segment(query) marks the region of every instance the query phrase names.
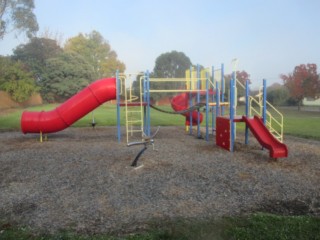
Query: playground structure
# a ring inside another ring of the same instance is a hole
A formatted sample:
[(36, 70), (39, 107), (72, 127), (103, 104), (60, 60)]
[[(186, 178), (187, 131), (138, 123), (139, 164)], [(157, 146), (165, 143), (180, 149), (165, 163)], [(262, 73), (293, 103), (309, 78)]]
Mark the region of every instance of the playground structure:
[[(205, 126), (205, 140), (209, 141), (209, 134), (216, 132), (216, 144), (225, 149), (233, 152), (236, 135), (236, 123), (241, 122), (246, 123), (245, 132), (245, 144), (249, 143), (249, 129), (262, 146), (270, 151), (270, 157), (275, 158), (288, 157), (288, 150), (285, 144), (283, 144), (283, 115), (266, 100), (266, 80), (263, 80), (263, 86), (259, 89), (259, 94), (255, 97), (249, 95), (249, 81), (247, 80), (245, 86), (240, 82), (236, 80), (236, 72), (233, 71), (229, 86), (228, 96), (228, 101), (226, 101), (226, 89), (224, 75), (224, 65), (221, 63), (221, 68), (217, 69), (213, 67), (210, 69), (191, 68), (187, 70), (185, 78), (151, 78), (148, 72), (136, 77), (137, 84), (139, 91), (134, 91), (131, 83), (128, 79), (127, 75), (117, 73), (117, 131), (118, 141), (121, 142), (120, 108), (125, 106), (126, 128), (126, 140), (128, 145), (136, 140), (131, 140), (138, 132), (138, 136), (151, 136), (151, 121), (150, 112), (151, 108), (165, 112), (167, 112), (155, 106), (151, 97), (153, 93), (173, 93), (178, 94), (171, 98), (171, 106), (176, 113), (181, 114), (186, 118), (185, 125), (191, 136), (193, 133), (193, 128), (196, 127), (196, 136), (202, 139), (201, 124), (204, 120)], [(245, 113), (241, 115), (237, 115), (237, 88), (242, 88), (245, 92)], [(178, 87), (168, 89), (159, 87), (162, 84), (169, 82)], [(201, 107), (204, 107), (204, 113), (199, 112)], [(120, 96), (123, 96), (123, 101), (120, 101)], [(138, 96), (133, 93), (138, 92)]]
[[(282, 143), (283, 139), (283, 115), (266, 101), (266, 81), (263, 79), (263, 86), (257, 98), (249, 96), (249, 82), (244, 86), (237, 80), (235, 71), (233, 71), (228, 93), (226, 93), (224, 74), (224, 64), (218, 70), (213, 67), (209, 69), (191, 68), (187, 70), (185, 78), (152, 78), (148, 71), (140, 75), (133, 75), (116, 73), (116, 78), (109, 78), (96, 81), (55, 109), (47, 112), (23, 112), (21, 119), (21, 129), (23, 133), (39, 133), (42, 142), (42, 134), (56, 132), (64, 129), (106, 101), (117, 99), (117, 133), (118, 141), (121, 142), (121, 108), (124, 107), (125, 111), (126, 141), (128, 146), (139, 144), (153, 143), (151, 131), (151, 108), (166, 112), (154, 105), (151, 94), (156, 93), (165, 93), (178, 94), (171, 97), (171, 105), (175, 113), (184, 115), (186, 129), (192, 136), (194, 127), (196, 127), (196, 136), (202, 139), (201, 124), (205, 124), (205, 140), (209, 141), (209, 134), (216, 133), (216, 145), (233, 152), (236, 135), (236, 122), (242, 122), (246, 123), (245, 134), (245, 143), (248, 144), (249, 128), (262, 146), (270, 151), (270, 157), (276, 158), (287, 157), (288, 153), (286, 145)], [(245, 114), (237, 116), (237, 87), (245, 88)], [(161, 84), (172, 82), (173, 88), (161, 88)], [(133, 88), (132, 80), (137, 80), (136, 88)], [(204, 108), (204, 112), (200, 113), (200, 108)], [(226, 94), (228, 94), (228, 101), (226, 101)], [(267, 105), (272, 111), (267, 110)], [(133, 137), (138, 137), (138, 141)]]

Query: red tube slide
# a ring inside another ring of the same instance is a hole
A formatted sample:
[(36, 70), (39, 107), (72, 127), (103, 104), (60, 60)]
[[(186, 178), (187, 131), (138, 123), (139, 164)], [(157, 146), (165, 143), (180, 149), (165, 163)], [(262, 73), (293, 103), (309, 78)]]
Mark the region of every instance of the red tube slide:
[[(187, 93), (182, 93), (172, 98), (171, 103), (172, 108), (177, 112), (185, 110), (188, 108), (189, 100), (189, 94)], [(192, 114), (192, 125), (197, 125), (198, 119), (198, 112), (196, 111), (191, 111), (193, 112), (188, 112), (181, 114), (184, 115), (186, 118), (186, 125), (189, 126), (190, 126), (190, 114)], [(201, 123), (203, 119), (203, 116), (200, 112), (200, 119), (199, 117), (200, 123)]]
[(116, 78), (104, 78), (106, 79), (101, 79), (94, 82), (88, 86), (59, 106), (55, 109), (50, 111), (33, 112), (25, 111), (22, 113), (21, 120), (21, 130), (24, 134), (29, 133), (51, 133), (60, 131), (68, 127), (91, 111), (99, 106), (105, 102), (116, 98)]

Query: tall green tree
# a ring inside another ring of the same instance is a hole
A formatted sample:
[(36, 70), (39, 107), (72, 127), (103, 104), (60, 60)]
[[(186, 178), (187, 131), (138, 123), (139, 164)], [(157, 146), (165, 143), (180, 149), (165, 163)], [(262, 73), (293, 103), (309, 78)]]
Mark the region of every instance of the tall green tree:
[(36, 85), (35, 80), (33, 77), (32, 73), (28, 71), (27, 67), (20, 61), (14, 61), (9, 58), (5, 57), (0, 57), (0, 89), (5, 91), (9, 93), (13, 100), (18, 102), (22, 102), (26, 100), (34, 93), (39, 91), (39, 89)]
[(173, 51), (171, 52), (164, 53), (157, 57), (157, 58), (155, 62), (155, 66), (153, 72), (155, 77), (160, 78), (184, 78), (185, 76), (185, 71), (190, 68), (192, 64), (189, 57), (188, 57), (182, 52)]
[(25, 32), (27, 37), (30, 38), (35, 35), (39, 28), (36, 17), (33, 11), (35, 7), (34, 0), (0, 0), (0, 40), (9, 32), (17, 29), (18, 33)]
[(106, 76), (113, 76), (118, 69), (121, 72), (125, 71), (125, 64), (118, 60), (116, 52), (112, 50), (110, 45), (103, 37), (98, 31), (93, 31), (89, 34), (82, 34), (82, 33), (75, 37), (69, 39), (66, 43), (64, 49), (67, 52), (74, 52), (80, 55), (91, 65), (97, 79)]
[(278, 106), (285, 105), (289, 99), (289, 92), (287, 88), (283, 85), (281, 85), (277, 83), (274, 84), (267, 88), (267, 101), (276, 106)]
[(317, 72), (317, 64), (302, 64), (295, 67), (293, 73), (290, 73), (287, 75), (284, 74), (280, 75), (283, 81), (285, 86), (287, 87), (289, 91), (290, 97), (298, 102), (298, 111), (302, 103), (302, 100), (306, 97), (310, 97), (314, 98), (320, 91), (320, 81), (319, 76)]
[[(192, 64), (189, 57), (188, 57), (182, 52), (174, 51), (164, 53), (157, 57), (155, 62), (155, 66), (151, 77), (160, 78), (185, 78), (185, 73), (187, 69), (189, 69)], [(152, 82), (149, 86), (153, 89), (180, 89), (185, 88), (185, 83), (181, 82)], [(169, 94), (161, 93), (152, 94), (156, 100), (165, 96), (170, 96), (175, 94)]]
[(90, 64), (81, 56), (79, 54), (67, 52), (68, 53), (62, 53), (55, 58), (51, 58), (46, 61), (47, 69), (45, 73), (41, 82), (41, 88), (42, 95), (46, 101), (51, 102), (59, 102), (64, 101), (72, 96), (92, 82), (94, 78), (94, 72)]
[(62, 53), (63, 49), (57, 44), (56, 40), (45, 38), (39, 38), (35, 37), (30, 39), (30, 40), (27, 44), (23, 44), (19, 45), (16, 49), (14, 49), (12, 58), (15, 60), (19, 60), (25, 63), (32, 71), (38, 80), (41, 81), (42, 76), (46, 70), (46, 61), (47, 59), (56, 57), (58, 54)]
[(140, 97), (140, 87), (142, 88), (144, 87), (139, 85), (141, 80), (141, 85), (142, 85), (143, 81), (143, 79), (142, 81), (144, 74), (145, 76), (144, 72), (139, 72), (141, 73), (138, 73), (136, 77), (135, 78), (135, 79), (132, 83), (132, 87), (133, 95), (138, 97), (139, 99)]

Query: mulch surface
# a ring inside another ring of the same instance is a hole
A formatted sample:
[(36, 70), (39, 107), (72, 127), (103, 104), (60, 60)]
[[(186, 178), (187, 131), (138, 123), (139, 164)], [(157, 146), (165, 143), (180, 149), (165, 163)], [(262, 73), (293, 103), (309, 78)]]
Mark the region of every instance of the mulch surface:
[(183, 127), (162, 127), (155, 139), (155, 150), (150, 146), (139, 159), (138, 168), (129, 166), (143, 146), (127, 147), (125, 142), (117, 143), (115, 127), (99, 127), (95, 129), (87, 128), (70, 128), (58, 133), (50, 134), (47, 142), (39, 143), (37, 134), (25, 135), (19, 132), (0, 132), (0, 221), (26, 226), (37, 231), (53, 232), (64, 229), (88, 233), (123, 232), (133, 232), (148, 228), (150, 222), (179, 219), (208, 219), (245, 214), (260, 211), (288, 215), (309, 215), (320, 216), (320, 142), (316, 141), (287, 136), (285, 142), (289, 149), (289, 157), (276, 160), (269, 158), (268, 150), (263, 150), (252, 136), (249, 145), (244, 145), (243, 135), (238, 134), (234, 153), (228, 152), (215, 145), (213, 137), (207, 142), (186, 134)]

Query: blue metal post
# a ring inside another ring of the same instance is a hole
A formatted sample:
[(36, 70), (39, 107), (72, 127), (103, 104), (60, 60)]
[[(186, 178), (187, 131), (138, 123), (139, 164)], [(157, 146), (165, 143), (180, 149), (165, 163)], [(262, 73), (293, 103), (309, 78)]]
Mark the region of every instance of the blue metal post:
[(146, 132), (147, 136), (148, 136), (152, 135), (150, 133), (150, 124), (151, 126), (150, 120), (151, 122), (150, 115), (150, 84), (149, 71), (147, 71), (147, 99), (147, 125), (146, 123), (147, 127), (147, 131)]
[(234, 103), (233, 101), (234, 111), (234, 115), (238, 114), (236, 113), (237, 99), (236, 85), (237, 85), (236, 73), (234, 70), (232, 73), (232, 77), (234, 81), (233, 86), (234, 86), (233, 93), (233, 99)]
[[(197, 68), (197, 104), (200, 103), (200, 97), (201, 83), (200, 66), (198, 63)], [(201, 136), (200, 129), (200, 110), (198, 110), (197, 113), (197, 137), (199, 138)]]
[[(147, 72), (145, 72), (144, 75), (143, 84), (142, 84), (143, 86), (143, 90), (142, 88), (143, 94), (143, 102), (142, 102), (143, 104), (147, 102)], [(143, 109), (143, 131), (146, 135), (147, 133), (147, 125), (146, 127), (147, 119), (147, 114), (146, 107), (144, 104)]]
[(265, 126), (266, 124), (266, 116), (267, 108), (266, 104), (267, 94), (266, 79), (263, 79), (263, 114), (262, 118), (263, 116), (263, 122)]
[[(192, 70), (193, 72), (193, 68), (194, 67), (190, 66), (190, 85), (189, 100), (189, 106), (191, 107), (193, 105), (192, 98), (193, 83), (192, 80), (193, 82), (192, 76), (193, 78)], [(192, 131), (193, 126), (192, 122), (193, 122), (192, 112), (189, 112), (189, 134), (192, 135), (192, 133), (193, 129)]]
[(234, 106), (235, 84), (235, 80), (232, 78), (230, 81), (230, 151), (233, 152), (234, 150), (235, 130), (234, 117)]
[(119, 70), (117, 70), (116, 73), (116, 93), (117, 109), (117, 135), (118, 141), (120, 144), (121, 140), (121, 132), (120, 115), (120, 95), (121, 83), (119, 77)]
[[(246, 80), (245, 97), (246, 106), (245, 107), (245, 112), (247, 119), (249, 116), (249, 106), (250, 108), (249, 103), (249, 80)], [(246, 123), (245, 132), (245, 144), (247, 145), (249, 141), (249, 129), (247, 124)]]
[(209, 139), (209, 75), (206, 71), (206, 138), (205, 138), (207, 142)]
[(220, 107), (220, 88), (219, 83), (220, 82), (216, 81), (216, 117), (220, 116), (220, 111), (219, 113)]
[[(212, 115), (212, 130), (215, 129), (215, 107), (213, 106), (211, 107)], [(212, 84), (214, 85), (214, 66), (212, 66)], [(212, 94), (212, 102), (215, 102), (215, 96), (216, 95)], [(212, 87), (212, 91), (214, 90), (214, 86), (213, 85)]]
[[(221, 67), (221, 101), (223, 102), (225, 101), (224, 97), (225, 91), (225, 86), (224, 71), (224, 65), (222, 62)], [(223, 105), (221, 108), (221, 115), (224, 116), (225, 112), (225, 108)]]

